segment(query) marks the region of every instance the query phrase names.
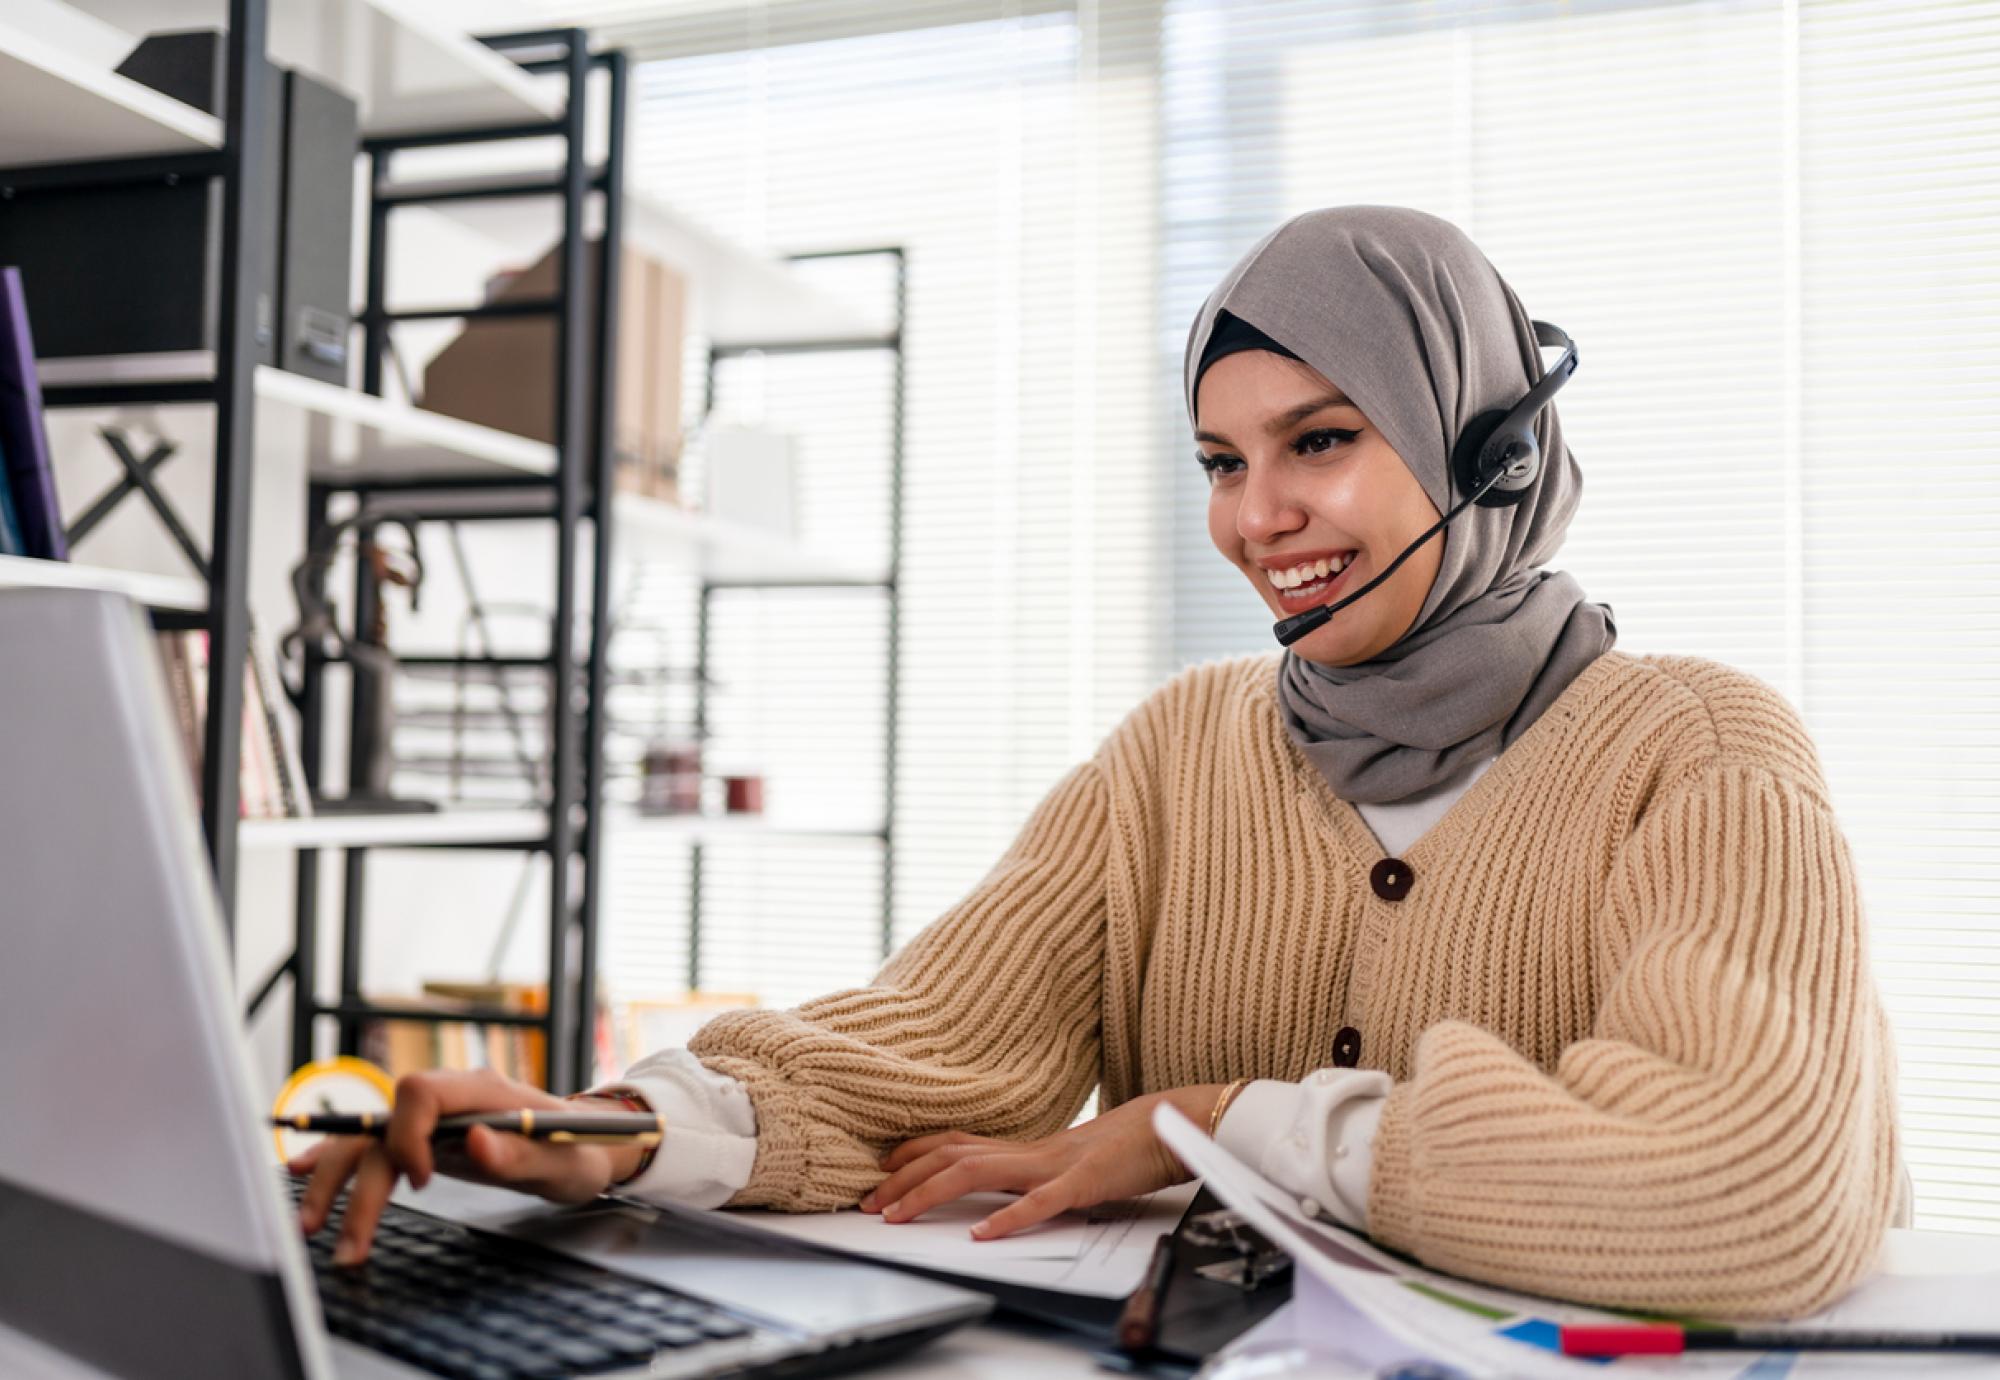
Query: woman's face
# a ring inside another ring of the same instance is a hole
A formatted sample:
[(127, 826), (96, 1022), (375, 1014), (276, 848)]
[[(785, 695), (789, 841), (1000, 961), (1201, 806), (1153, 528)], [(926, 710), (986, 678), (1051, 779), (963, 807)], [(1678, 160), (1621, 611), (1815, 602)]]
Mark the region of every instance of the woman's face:
[[(1197, 392), (1199, 458), (1211, 481), (1208, 528), (1216, 548), (1243, 572), (1279, 619), (1337, 599), (1368, 582), (1441, 515), (1388, 440), (1325, 377), (1301, 362), (1260, 349), (1226, 355), (1203, 373)], [(1293, 653), (1321, 665), (1344, 666), (1371, 659), (1398, 641), (1418, 616), (1440, 568), (1443, 542), (1435, 539), (1418, 550), (1387, 582), (1291, 646)]]

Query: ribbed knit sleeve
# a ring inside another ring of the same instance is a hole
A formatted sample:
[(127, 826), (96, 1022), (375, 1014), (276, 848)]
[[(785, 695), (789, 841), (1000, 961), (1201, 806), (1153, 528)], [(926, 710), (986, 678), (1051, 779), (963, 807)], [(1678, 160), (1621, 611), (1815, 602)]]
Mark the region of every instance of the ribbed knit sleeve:
[(1892, 1053), (1865, 957), (1862, 909), (1851, 856), (1814, 775), (1764, 764), (1782, 754), (1724, 751), (1660, 791), (1616, 855), (1597, 928), (1600, 1000), (1590, 1037), (1570, 1044), (1547, 1072), (1482, 1028), (1442, 1020), (1419, 1037), (1411, 1076), (1391, 1094), (1380, 1128), (1368, 1218), (1376, 1237), (1444, 1270), (1530, 1291), (1604, 1304), (1720, 1316), (1796, 1316), (1827, 1303), (1867, 1272), (1891, 1214), (1896, 1176)]
[(1100, 763), (1095, 758), (1071, 771), (1040, 802), (1009, 849), (976, 888), (901, 949), (870, 985), (817, 998), (791, 1010), (733, 1012), (704, 1025), (689, 1046), (705, 1065), (744, 1083), (757, 1121), (757, 1149), (750, 1181), (730, 1203), (804, 1211), (850, 1206), (882, 1178), (878, 1157), (903, 1139), (949, 1128), (1020, 1140), (1050, 1134), (1072, 1121), (1099, 1077), (1109, 807)]

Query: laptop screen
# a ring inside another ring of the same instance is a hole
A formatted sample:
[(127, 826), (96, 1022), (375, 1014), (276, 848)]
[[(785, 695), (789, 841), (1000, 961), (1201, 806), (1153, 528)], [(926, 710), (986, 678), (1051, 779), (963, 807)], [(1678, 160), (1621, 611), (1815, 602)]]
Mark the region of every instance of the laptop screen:
[(10, 1245), (0, 1256), (0, 1321), (111, 1371), (129, 1375), (328, 1374), (321, 1329), (291, 1320), (317, 1317), (302, 1249), (260, 1134), (212, 880), (201, 841), (188, 765), (177, 749), (152, 633), (141, 614), (121, 596), (70, 590), (0, 590), (0, 1012), (0, 1214)]

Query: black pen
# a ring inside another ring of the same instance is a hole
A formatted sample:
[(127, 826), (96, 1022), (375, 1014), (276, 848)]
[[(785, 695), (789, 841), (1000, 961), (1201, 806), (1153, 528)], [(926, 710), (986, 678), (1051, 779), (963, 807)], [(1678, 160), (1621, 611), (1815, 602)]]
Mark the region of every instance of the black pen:
[[(584, 1112), (520, 1110), (460, 1114), (440, 1118), (430, 1134), (433, 1140), (464, 1136), (475, 1125), (560, 1144), (587, 1143), (657, 1146), (664, 1136), (665, 1117), (633, 1112)], [(271, 1125), (296, 1131), (340, 1135), (384, 1136), (391, 1120), (389, 1111), (352, 1113), (273, 1115)]]
[(1117, 1333), (1120, 1347), (1129, 1352), (1142, 1352), (1152, 1348), (1157, 1337), (1162, 1304), (1174, 1264), (1173, 1235), (1164, 1232), (1158, 1239), (1143, 1283), (1129, 1298), (1118, 1320)]

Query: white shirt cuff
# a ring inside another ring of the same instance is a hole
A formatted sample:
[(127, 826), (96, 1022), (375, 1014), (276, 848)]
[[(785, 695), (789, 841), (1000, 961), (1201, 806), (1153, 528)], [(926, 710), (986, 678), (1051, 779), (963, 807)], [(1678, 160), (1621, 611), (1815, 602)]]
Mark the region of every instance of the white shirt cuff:
[(1386, 1073), (1371, 1070), (1323, 1069), (1296, 1083), (1261, 1079), (1248, 1084), (1235, 1096), (1217, 1129), (1217, 1142), (1274, 1183), (1351, 1229), (1365, 1232), (1375, 1135), (1392, 1082)]
[(636, 1094), (667, 1120), (663, 1139), (645, 1172), (615, 1189), (621, 1196), (707, 1208), (722, 1206), (749, 1181), (755, 1158), (755, 1114), (747, 1093), (737, 1080), (709, 1069), (684, 1048), (657, 1051), (634, 1064), (622, 1078), (589, 1090), (593, 1093), (624, 1091)]

